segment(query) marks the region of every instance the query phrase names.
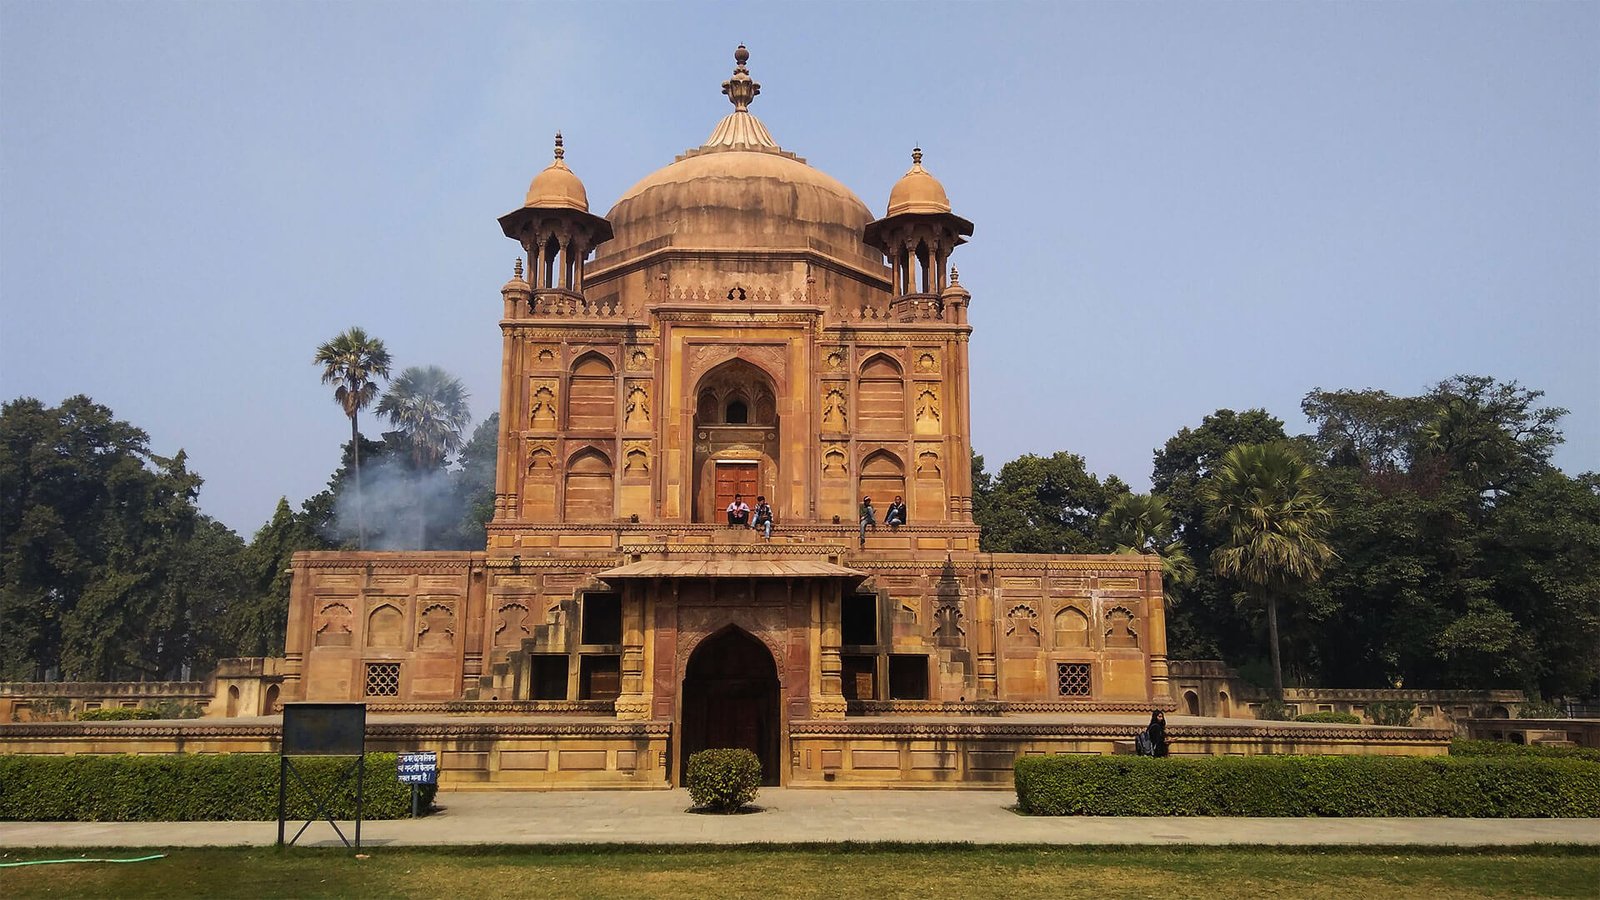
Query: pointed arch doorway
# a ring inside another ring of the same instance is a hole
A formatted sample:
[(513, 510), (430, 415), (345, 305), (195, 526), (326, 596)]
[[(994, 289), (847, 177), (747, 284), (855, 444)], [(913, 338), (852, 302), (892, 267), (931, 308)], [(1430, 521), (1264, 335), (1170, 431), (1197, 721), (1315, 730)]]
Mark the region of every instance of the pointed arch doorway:
[(780, 693), (776, 664), (767, 646), (743, 630), (731, 625), (701, 641), (688, 661), (681, 697), (679, 783), (690, 755), (701, 750), (716, 748), (750, 749), (761, 760), (764, 786), (780, 785), (779, 763), (781, 746)]

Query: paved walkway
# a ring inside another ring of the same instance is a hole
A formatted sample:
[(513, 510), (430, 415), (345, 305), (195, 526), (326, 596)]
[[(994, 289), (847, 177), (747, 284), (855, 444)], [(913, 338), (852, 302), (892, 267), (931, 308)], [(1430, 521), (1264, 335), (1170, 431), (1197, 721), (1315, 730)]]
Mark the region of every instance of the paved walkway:
[[(439, 795), (440, 811), (423, 819), (368, 822), (363, 827), (363, 843), (372, 846), (506, 844), (528, 845), (582, 843), (721, 844), (851, 841), (948, 842), (1043, 844), (1213, 844), (1327, 845), (1346, 844), (1472, 846), (1568, 843), (1600, 846), (1600, 819), (1438, 819), (1133, 818), (1025, 817), (1010, 811), (1015, 795), (1008, 790), (914, 791), (765, 789), (758, 798), (760, 813), (726, 816), (688, 814), (687, 791), (452, 792)], [(212, 823), (0, 823), (0, 847), (179, 846), (269, 845), (276, 839), (275, 822)], [(316, 846), (338, 845), (327, 823), (315, 823), (301, 841)]]

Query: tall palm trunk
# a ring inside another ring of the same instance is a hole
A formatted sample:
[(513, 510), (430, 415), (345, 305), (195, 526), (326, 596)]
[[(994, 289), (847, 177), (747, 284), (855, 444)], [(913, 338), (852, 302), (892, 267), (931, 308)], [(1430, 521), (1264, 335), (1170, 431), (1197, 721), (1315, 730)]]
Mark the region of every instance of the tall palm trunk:
[(1274, 699), (1282, 704), (1284, 697), (1284, 687), (1280, 655), (1276, 600), (1275, 594), (1269, 592), (1266, 597), (1270, 652), (1274, 683)]
[(357, 422), (357, 413), (353, 412), (350, 415), (352, 426), (352, 447), (357, 505), (358, 535), (358, 550), (365, 550), (364, 507), (364, 495), (362, 489), (359, 437)]
[[(422, 550), (429, 549), (427, 542), (427, 500), (426, 493), (419, 490), (416, 512), (418, 526), (417, 549)], [(428, 456), (419, 448), (413, 454), (414, 473), (420, 487), (421, 482), (432, 469), (426, 458)]]

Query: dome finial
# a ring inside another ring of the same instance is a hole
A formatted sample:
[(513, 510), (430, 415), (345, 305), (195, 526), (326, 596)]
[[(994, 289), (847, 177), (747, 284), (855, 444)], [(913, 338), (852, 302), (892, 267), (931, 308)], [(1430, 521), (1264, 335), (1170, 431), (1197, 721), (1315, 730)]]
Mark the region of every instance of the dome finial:
[(913, 163), (915, 167), (920, 167), (922, 160), (922, 151), (919, 145), (913, 148), (912, 155)]
[(722, 92), (727, 95), (738, 111), (745, 111), (753, 100), (760, 92), (760, 85), (751, 79), (746, 64), (749, 58), (749, 52), (741, 43), (734, 53), (736, 64), (733, 76), (722, 84)]
[(517, 257), (514, 266), (514, 278), (517, 280), (522, 280), (524, 275), (523, 264), (521, 257)]
[(564, 143), (562, 133), (558, 130), (555, 135), (554, 144), (554, 158), (557, 160), (564, 160)]
[(959, 274), (958, 269), (953, 265), (950, 270), (950, 283), (954, 285), (959, 283)]

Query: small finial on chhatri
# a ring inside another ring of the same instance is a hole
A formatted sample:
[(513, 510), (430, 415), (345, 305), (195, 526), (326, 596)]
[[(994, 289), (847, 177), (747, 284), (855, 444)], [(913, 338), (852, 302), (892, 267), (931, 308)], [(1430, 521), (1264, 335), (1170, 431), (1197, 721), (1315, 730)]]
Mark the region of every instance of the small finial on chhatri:
[(950, 272), (950, 280), (952, 284), (959, 284), (959, 273), (956, 267), (952, 266)]
[(914, 166), (920, 167), (922, 160), (922, 151), (919, 145), (918, 147), (913, 147), (912, 156)]
[(514, 268), (514, 275), (516, 279), (522, 279), (524, 274), (522, 257), (518, 257), (515, 261)]
[(722, 92), (727, 95), (738, 111), (745, 111), (751, 102), (760, 92), (760, 85), (750, 78), (749, 71), (746, 64), (749, 58), (749, 51), (741, 43), (734, 53), (736, 64), (733, 76), (722, 84)]
[(562, 133), (558, 130), (555, 135), (554, 146), (554, 158), (557, 160), (564, 160), (564, 145)]

